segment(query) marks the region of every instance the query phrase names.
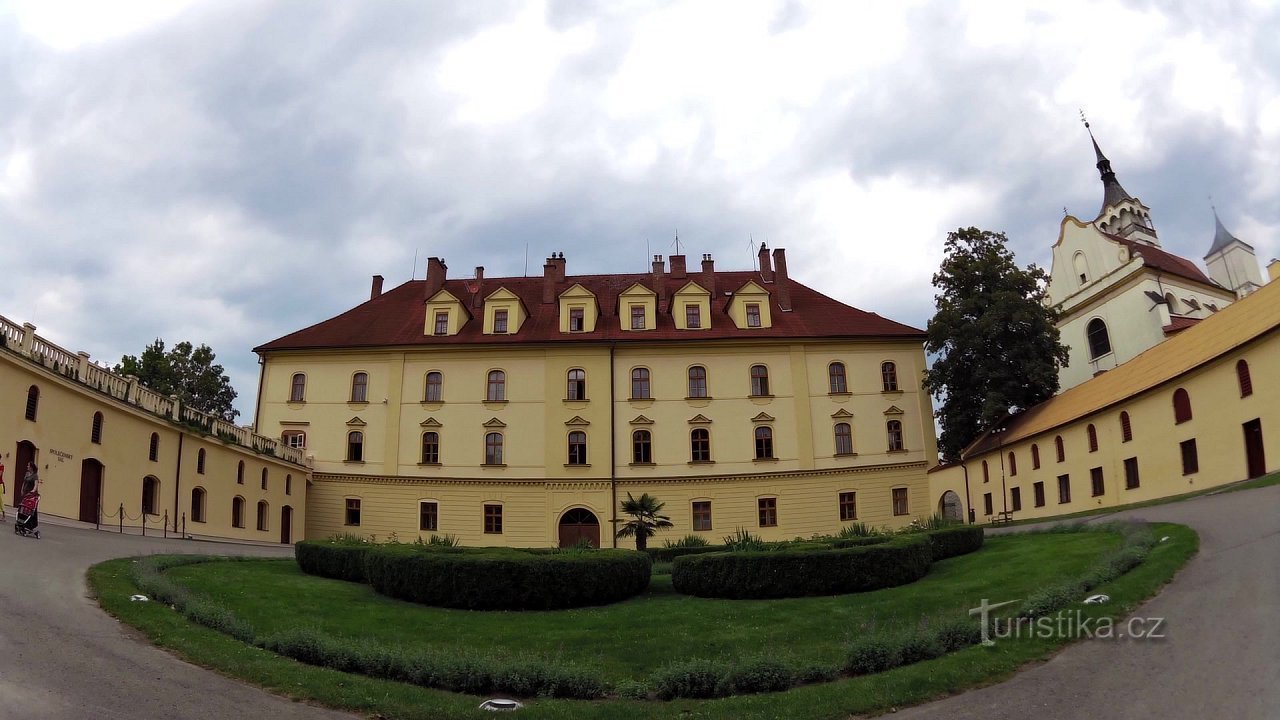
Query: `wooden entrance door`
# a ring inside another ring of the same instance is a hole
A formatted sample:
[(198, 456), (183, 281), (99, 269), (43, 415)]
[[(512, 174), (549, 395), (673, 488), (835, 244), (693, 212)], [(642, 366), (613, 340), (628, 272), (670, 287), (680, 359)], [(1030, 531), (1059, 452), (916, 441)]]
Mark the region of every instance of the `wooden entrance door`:
[(1244, 436), (1248, 474), (1250, 479), (1262, 476), (1266, 473), (1266, 465), (1262, 429), (1260, 419), (1254, 419), (1242, 425)]
[(101, 497), (103, 469), (103, 465), (96, 459), (85, 459), (82, 463), (80, 493), (79, 520), (88, 523), (94, 523), (98, 521)]
[(600, 547), (600, 528), (598, 519), (592, 512), (584, 508), (575, 508), (568, 511), (561, 517), (559, 525), (559, 547), (572, 547), (584, 538), (588, 540), (592, 547)]
[(5, 480), (11, 488), (12, 501), (11, 505), (16, 507), (21, 499), (23, 479), (26, 473), (28, 462), (36, 462), (38, 453), (34, 444), (26, 440), (18, 442), (15, 454), (15, 462), (12, 471), (12, 477)]
[(281, 537), (280, 542), (283, 544), (291, 544), (291, 531), (292, 507), (287, 505), (282, 507), (281, 512), (281, 519), (280, 523), (281, 529)]

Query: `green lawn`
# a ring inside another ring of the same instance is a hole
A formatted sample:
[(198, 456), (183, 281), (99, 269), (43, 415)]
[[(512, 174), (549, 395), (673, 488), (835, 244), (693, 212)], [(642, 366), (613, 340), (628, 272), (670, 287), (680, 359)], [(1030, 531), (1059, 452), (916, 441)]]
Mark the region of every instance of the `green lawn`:
[[(867, 622), (885, 623), (970, 607), (983, 596), (995, 600), (1019, 598), (1036, 585), (1079, 573), (1119, 541), (1115, 535), (1090, 533), (993, 537), (979, 553), (937, 563), (926, 578), (911, 586), (858, 595), (777, 601), (720, 601), (685, 598), (671, 593), (666, 580), (638, 599), (606, 608), (550, 613), (488, 613), (436, 610), (383, 599), (356, 585), (307, 577), (280, 561), (214, 562), (170, 570), (193, 588), (207, 589), (259, 630), (303, 624), (394, 643), (483, 643), (498, 648), (502, 638), (517, 638), (523, 647), (576, 659), (610, 660), (606, 671), (613, 677), (633, 675), (671, 659), (717, 653), (784, 653), (794, 657), (824, 658)], [(1001, 640), (993, 647), (977, 646), (879, 674), (799, 687), (785, 692), (699, 701), (584, 701), (533, 699), (520, 714), (530, 718), (725, 718), (844, 718), (913, 704), (1006, 677), (1023, 664), (1048, 656), (1070, 639)], [(477, 708), (479, 698), (347, 674), (288, 660), (193, 623), (159, 603), (133, 603), (128, 558), (95, 565), (88, 578), (103, 607), (157, 643), (191, 661), (294, 698), (398, 720), (489, 717)], [(1139, 567), (1096, 590), (1112, 596), (1106, 606), (1080, 606), (1085, 617), (1121, 616), (1157, 591), (1197, 551), (1198, 537), (1183, 526), (1160, 524), (1154, 532), (1171, 540), (1157, 545)], [(706, 649), (704, 637), (715, 642), (715, 651)]]

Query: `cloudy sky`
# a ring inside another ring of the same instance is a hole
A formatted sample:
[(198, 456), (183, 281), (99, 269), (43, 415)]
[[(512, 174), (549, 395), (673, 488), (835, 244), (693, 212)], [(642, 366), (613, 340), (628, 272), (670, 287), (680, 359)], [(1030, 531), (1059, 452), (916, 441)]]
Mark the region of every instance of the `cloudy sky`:
[(1021, 263), (1047, 264), (1063, 211), (1092, 220), (1103, 195), (1079, 112), (1083, 107), (1123, 186), (1149, 205), (1165, 248), (1200, 261), (1212, 238), (1211, 194), (1226, 225), (1266, 260), (1280, 253), (1280, 10), (1271, 2), (1047, 2), (1020, 7), (994, 2), (425, 2), (0, 0), (0, 313), (67, 347), (113, 362), (158, 337), (209, 343), (232, 376), (245, 420), (251, 419), (258, 370), (251, 348), (367, 300), (371, 274), (386, 275), (388, 288), (411, 278), (430, 254), (446, 257), (453, 276), (523, 274), (538, 273), (548, 252), (564, 251), (570, 273), (643, 271), (648, 252), (669, 254), (676, 231), (688, 256), (713, 253), (720, 269), (749, 269), (751, 239), (787, 249), (792, 276), (850, 304), (923, 328), (933, 308), (931, 281), (947, 230), (970, 225), (1007, 232)]

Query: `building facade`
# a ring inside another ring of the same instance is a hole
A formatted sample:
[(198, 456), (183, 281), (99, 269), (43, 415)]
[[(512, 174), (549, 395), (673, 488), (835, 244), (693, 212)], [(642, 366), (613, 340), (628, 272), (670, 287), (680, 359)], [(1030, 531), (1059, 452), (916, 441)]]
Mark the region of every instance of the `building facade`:
[(741, 527), (772, 540), (834, 532), (852, 521), (896, 527), (928, 513), (926, 469), (937, 462), (930, 397), (920, 385), (924, 368), (923, 332), (834, 301), (789, 278), (784, 251), (761, 249), (757, 271), (717, 272), (709, 255), (692, 273), (681, 255), (656, 260), (647, 274), (567, 276), (563, 255), (549, 257), (542, 277), (496, 278), (449, 279), (444, 261), (432, 257), (426, 277), (384, 293), (376, 276), (370, 300), (343, 314), (260, 347), (263, 372), (255, 426), (304, 451), (315, 470), (308, 506), (308, 535), (317, 538), (347, 532), (403, 540), (451, 533), (468, 545), (546, 546), (571, 544), (580, 538), (611, 547), (621, 500), (647, 492), (662, 501), (675, 526), (668, 537), (697, 533), (715, 541)]
[(36, 328), (0, 318), (0, 451), (6, 486), (5, 502), (11, 513), (21, 495), (28, 462), (38, 469), (41, 513), (137, 532), (289, 543), (305, 534), (307, 470), (298, 451), (281, 446), (279, 442), (193, 410), (95, 364), (86, 353), (72, 353), (36, 335)]

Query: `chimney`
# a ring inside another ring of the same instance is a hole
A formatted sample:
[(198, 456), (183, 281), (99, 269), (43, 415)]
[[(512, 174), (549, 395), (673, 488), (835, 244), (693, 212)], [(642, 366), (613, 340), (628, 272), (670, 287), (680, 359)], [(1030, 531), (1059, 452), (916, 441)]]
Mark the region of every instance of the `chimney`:
[(553, 252), (553, 257), (547, 258), (544, 268), (544, 277), (542, 303), (546, 304), (553, 303), (555, 299), (555, 286), (557, 271), (556, 259)]
[(556, 267), (556, 283), (564, 283), (566, 279), (566, 263), (563, 252), (553, 253), (552, 257)]
[(1269, 278), (1269, 281), (1273, 281), (1280, 280), (1280, 259), (1275, 259), (1273, 258), (1267, 266), (1267, 270)]
[(653, 288), (657, 296), (658, 309), (660, 313), (665, 297), (665, 278), (664, 273), (665, 269), (663, 259), (661, 255), (653, 255), (652, 270)]
[(472, 308), (480, 308), (483, 301), (483, 291), (484, 269), (483, 265), (475, 267), (475, 277), (474, 292), (472, 300)]
[(427, 262), (427, 273), (425, 291), (425, 298), (429, 299), (444, 287), (447, 273), (447, 266), (442, 258), (430, 257)]
[(759, 266), (759, 272), (764, 282), (773, 282), (773, 271), (771, 267), (769, 252), (765, 243), (762, 242), (758, 252)]
[(716, 280), (714, 272), (714, 264), (711, 254), (703, 254), (702, 259), (702, 271), (705, 276), (703, 284), (712, 296), (713, 302), (716, 295)]
[(384, 279), (382, 275), (372, 275), (372, 283), (370, 299), (371, 300), (378, 298), (382, 293)]
[(777, 291), (779, 306), (782, 311), (790, 311), (792, 307), (789, 280), (784, 249), (780, 248), (773, 250), (773, 263), (775, 267)]
[(686, 257), (683, 255), (673, 255), (669, 256), (671, 274), (672, 278), (682, 280), (687, 277), (686, 268)]

